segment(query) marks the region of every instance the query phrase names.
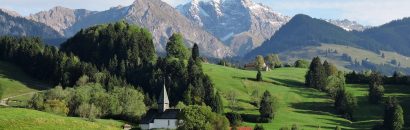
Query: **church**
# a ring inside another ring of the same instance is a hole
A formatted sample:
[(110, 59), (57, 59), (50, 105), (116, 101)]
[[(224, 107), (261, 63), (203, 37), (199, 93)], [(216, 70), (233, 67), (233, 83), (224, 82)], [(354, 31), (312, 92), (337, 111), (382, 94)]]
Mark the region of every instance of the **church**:
[(159, 129), (176, 129), (178, 124), (178, 120), (177, 116), (181, 110), (179, 109), (173, 109), (169, 107), (169, 101), (167, 92), (164, 84), (163, 88), (160, 94), (158, 101), (158, 109), (150, 109), (145, 116), (141, 121), (139, 126), (142, 130)]

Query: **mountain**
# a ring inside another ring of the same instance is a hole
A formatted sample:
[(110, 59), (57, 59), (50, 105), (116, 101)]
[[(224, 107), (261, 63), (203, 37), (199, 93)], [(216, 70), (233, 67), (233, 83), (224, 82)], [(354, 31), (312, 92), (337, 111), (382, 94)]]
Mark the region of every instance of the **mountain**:
[(31, 21), (19, 16), (14, 13), (10, 13), (9, 11), (5, 12), (1, 8), (0, 13), (0, 35), (4, 35), (25, 36), (35, 36), (40, 37), (44, 39), (54, 39), (61, 38), (61, 35), (53, 29), (44, 24), (37, 22)]
[[(316, 56), (326, 57), (341, 66), (350, 69), (363, 70), (363, 68), (386, 72), (399, 68), (410, 68), (410, 52), (408, 51), (410, 48), (410, 35), (407, 33), (410, 32), (410, 18), (405, 18), (401, 20), (396, 20), (381, 26), (367, 29), (363, 31), (347, 31), (340, 27), (320, 19), (316, 19), (306, 15), (301, 14), (295, 16), (279, 30), (275, 34), (271, 39), (266, 41), (259, 47), (248, 53), (244, 58), (247, 59), (252, 59), (257, 55), (265, 55), (271, 53), (279, 53), (285, 60), (302, 58), (310, 60), (312, 58)], [(407, 69), (406, 72), (410, 73)]]
[(63, 7), (59, 6), (53, 8), (48, 11), (42, 11), (38, 13), (34, 14), (32, 14), (26, 18), (37, 22), (43, 23), (49, 26), (60, 33), (61, 35), (70, 36), (77, 32), (72, 32), (68, 29), (71, 27), (77, 22), (85, 18), (86, 17), (96, 13), (96, 12), (86, 10), (82, 9), (78, 9), (76, 10)]
[(358, 34), (364, 37), (368, 37), (373, 39), (381, 44), (382, 44), (386, 47), (384, 48), (379, 49), (381, 50), (394, 51), (407, 56), (410, 56), (410, 25), (410, 18), (404, 18), (402, 19), (393, 21), (389, 23), (382, 25), (381, 26), (368, 29), (363, 32), (359, 33)]
[(351, 21), (346, 19), (342, 20), (336, 20), (328, 19), (330, 20), (326, 20), (326, 21), (342, 28), (346, 30), (347, 31), (364, 31), (364, 30), (372, 27), (369, 26), (365, 26), (360, 24), (355, 21)]
[(227, 45), (231, 47), (236, 54), (242, 55), (254, 48), (260, 46), (262, 42), (268, 39), (283, 25), (291, 18), (275, 12), (270, 8), (264, 5), (253, 2), (250, 0), (218, 0), (204, 1), (194, 0), (186, 4), (177, 6), (177, 9), (190, 20), (192, 21), (217, 37)]
[(211, 34), (204, 30), (199, 26), (198, 26), (179, 13), (175, 8), (160, 0), (136, 0), (132, 5), (124, 7), (118, 6), (105, 11), (95, 12), (97, 11), (75, 10), (62, 7), (56, 7), (50, 10), (37, 13), (29, 16), (28, 19), (43, 23), (55, 29), (66, 37), (71, 37), (77, 32), (84, 28), (99, 24), (111, 23), (116, 21), (125, 20), (131, 24), (135, 24), (148, 29), (153, 35), (157, 51), (164, 52), (166, 43), (169, 37), (174, 33), (179, 33), (183, 34), (188, 46), (192, 46), (194, 43), (198, 43), (203, 55), (207, 56), (220, 58), (234, 55), (232, 51), (219, 40)]

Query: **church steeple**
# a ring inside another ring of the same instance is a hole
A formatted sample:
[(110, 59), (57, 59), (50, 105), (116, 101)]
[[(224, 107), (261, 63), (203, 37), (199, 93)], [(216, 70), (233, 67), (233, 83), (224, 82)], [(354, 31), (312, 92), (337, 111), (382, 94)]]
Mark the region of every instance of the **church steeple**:
[(169, 102), (168, 95), (166, 90), (165, 81), (163, 87), (163, 88), (160, 94), (158, 101), (158, 106), (159, 112), (165, 112), (168, 108), (169, 110)]

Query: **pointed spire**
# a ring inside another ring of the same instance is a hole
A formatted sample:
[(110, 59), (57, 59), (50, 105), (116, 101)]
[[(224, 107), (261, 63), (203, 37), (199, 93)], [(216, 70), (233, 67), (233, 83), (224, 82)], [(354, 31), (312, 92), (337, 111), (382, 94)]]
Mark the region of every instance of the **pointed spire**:
[(168, 95), (166, 90), (165, 81), (163, 87), (163, 88), (160, 95), (158, 102), (159, 104), (168, 103), (169, 105), (169, 102)]

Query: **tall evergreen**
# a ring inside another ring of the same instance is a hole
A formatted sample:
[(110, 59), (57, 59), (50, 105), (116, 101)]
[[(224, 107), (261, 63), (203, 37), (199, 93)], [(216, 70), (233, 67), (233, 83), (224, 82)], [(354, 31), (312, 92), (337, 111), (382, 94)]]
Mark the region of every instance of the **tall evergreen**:
[(393, 130), (400, 130), (402, 129), (404, 124), (403, 111), (402, 107), (401, 107), (396, 98), (392, 97), (389, 97), (389, 98), (386, 102), (385, 106), (384, 117), (383, 125), (384, 129)]
[(383, 80), (381, 75), (378, 73), (372, 73), (370, 77), (369, 86), (369, 91), (368, 95), (369, 95), (368, 99), (370, 103), (375, 104), (376, 104), (380, 103), (384, 95), (384, 87), (382, 85)]
[(213, 102), (211, 107), (214, 113), (215, 112), (219, 114), (225, 113), (224, 112), (224, 110), (222, 98), (219, 92), (217, 92), (214, 98), (214, 102)]
[(188, 51), (186, 47), (185, 46), (184, 40), (182, 35), (178, 33), (175, 33), (170, 37), (168, 42), (166, 46), (167, 56), (169, 58), (173, 58), (184, 59), (188, 59)]
[(355, 97), (354, 97), (352, 93), (348, 92), (343, 88), (340, 88), (336, 93), (334, 105), (336, 109), (337, 112), (342, 115), (347, 119), (351, 119), (350, 120), (353, 118), (353, 114), (355, 109), (357, 105), (357, 101)]
[(315, 57), (312, 61), (310, 65), (309, 70), (306, 75), (305, 78), (305, 84), (307, 87), (314, 88), (318, 89), (323, 91), (325, 89), (326, 81), (327, 76), (326, 78), (325, 70), (323, 66), (319, 57)]
[(192, 50), (192, 54), (191, 54), (193, 59), (198, 62), (200, 54), (199, 56), (199, 48), (197, 44), (195, 43), (193, 46)]
[(271, 121), (274, 117), (274, 111), (273, 104), (274, 106), (270, 92), (266, 91), (265, 91), (261, 100), (259, 111), (260, 113), (260, 118), (262, 122), (271, 122)]
[(262, 74), (260, 70), (259, 69), (256, 76), (256, 80), (259, 81), (263, 81)]

